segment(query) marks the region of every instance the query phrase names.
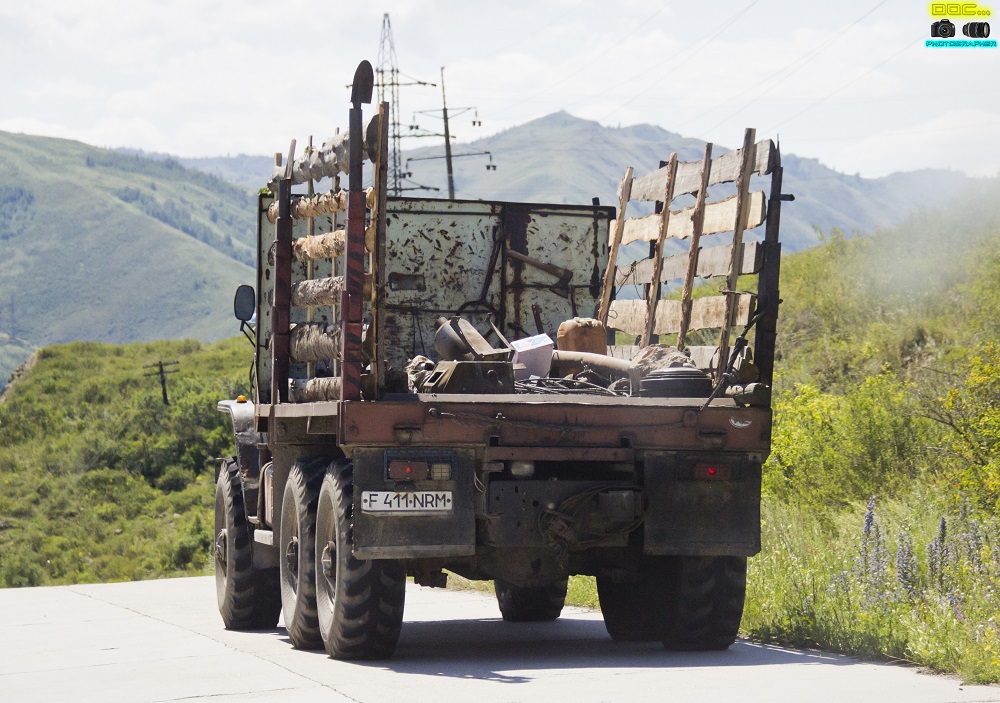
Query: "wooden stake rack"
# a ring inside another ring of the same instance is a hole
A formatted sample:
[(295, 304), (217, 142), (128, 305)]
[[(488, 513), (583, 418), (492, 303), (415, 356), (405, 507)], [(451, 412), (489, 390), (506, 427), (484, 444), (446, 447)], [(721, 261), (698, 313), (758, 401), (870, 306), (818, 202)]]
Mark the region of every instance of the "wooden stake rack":
[[(635, 345), (613, 348), (614, 354), (630, 358), (663, 335), (676, 335), (675, 347), (687, 351), (701, 368), (713, 372), (718, 383), (728, 361), (733, 327), (741, 329), (751, 320), (762, 301), (774, 308), (763, 315), (777, 318), (777, 270), (780, 247), (777, 240), (780, 214), (780, 152), (771, 140), (755, 141), (755, 129), (746, 129), (742, 148), (713, 158), (713, 144), (706, 144), (702, 160), (680, 163), (675, 152), (655, 171), (635, 178), (629, 166), (619, 189), (620, 204), (609, 242), (609, 265), (605, 273), (599, 317), (607, 327), (637, 337)], [(639, 240), (651, 243), (650, 257), (625, 265), (616, 265), (620, 247)], [(718, 329), (718, 341), (715, 345), (691, 346), (687, 343), (694, 331)], [(718, 294), (694, 298), (696, 280), (718, 279)], [(656, 202), (656, 210), (652, 215), (628, 217), (629, 202)], [(763, 191), (750, 191), (751, 177), (772, 175), (772, 192), (769, 200)], [(754, 353), (759, 357), (763, 352), (770, 384), (770, 363), (773, 359), (773, 332), (764, 350), (756, 339)], [(667, 239), (687, 240), (687, 252), (664, 256)], [(641, 285), (644, 294), (642, 299), (616, 299), (623, 287)], [(744, 241), (745, 233), (767, 222), (766, 235), (763, 241)], [(757, 290), (740, 290), (740, 276), (759, 273)], [(735, 184), (735, 194), (711, 199), (715, 193), (730, 183)], [(694, 205), (676, 207), (674, 201), (683, 196), (695, 196)], [(664, 300), (664, 284), (675, 294)]]

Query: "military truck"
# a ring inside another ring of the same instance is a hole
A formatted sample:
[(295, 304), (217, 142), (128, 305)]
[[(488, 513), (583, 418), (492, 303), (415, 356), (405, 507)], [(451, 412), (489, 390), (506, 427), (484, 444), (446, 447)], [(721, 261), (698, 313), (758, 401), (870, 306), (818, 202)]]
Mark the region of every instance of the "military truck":
[[(781, 165), (776, 146), (747, 129), (742, 148), (714, 158), (709, 143), (701, 160), (681, 163), (675, 153), (648, 175), (626, 170), (616, 207), (435, 199), (388, 196), (388, 104), (379, 105), (365, 126), (362, 110), (372, 97), (372, 67), (364, 61), (353, 82), (348, 129), (298, 158), (277, 156), (275, 176), (259, 199), (257, 286), (238, 289), (234, 311), (254, 349), (249, 381), (253, 396), (220, 401), (234, 428), (236, 455), (218, 461), (215, 512), (215, 564), (219, 609), (227, 629), (274, 628), (280, 613), (295, 648), (323, 648), (338, 660), (390, 657), (401, 631), (407, 578), (422, 586), (444, 587), (449, 573), (494, 583), (500, 613), (505, 621), (548, 621), (561, 615), (570, 575), (594, 576), (607, 629), (613, 641), (659, 641), (672, 650), (724, 649), (734, 642), (743, 611), (747, 557), (759, 552), (761, 467), (769, 452), (780, 245)], [(621, 247), (644, 250), (648, 241), (649, 257), (619, 265)], [(317, 178), (333, 177), (329, 192), (314, 193)], [(769, 197), (750, 186), (769, 177)]]

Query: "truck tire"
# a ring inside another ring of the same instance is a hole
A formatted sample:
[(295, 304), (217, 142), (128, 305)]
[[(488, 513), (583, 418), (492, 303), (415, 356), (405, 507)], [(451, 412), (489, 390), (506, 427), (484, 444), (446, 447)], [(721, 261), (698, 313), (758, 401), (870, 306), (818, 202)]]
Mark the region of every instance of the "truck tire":
[(254, 567), (252, 549), (253, 529), (247, 519), (238, 465), (235, 458), (228, 458), (221, 469), (216, 485), (214, 519), (215, 545), (215, 575), (218, 605), (226, 629), (235, 630), (269, 629), (277, 625), (281, 607), (277, 569), (258, 569)]
[(735, 642), (742, 617), (746, 587), (746, 558), (734, 556), (705, 557), (686, 556), (677, 558), (676, 583), (676, 597), (672, 602), (671, 628), (663, 639), (664, 647), (672, 650), (693, 651), (724, 650)]
[(552, 621), (559, 617), (564, 606), (569, 579), (564, 579), (539, 587), (518, 587), (497, 578), (494, 582), (497, 600), (504, 621), (513, 622), (535, 622)]
[(637, 578), (624, 582), (613, 580), (608, 577), (598, 576), (596, 581), (600, 606), (607, 631), (613, 640), (625, 642), (663, 641), (670, 634), (669, 601), (673, 596), (674, 569), (670, 557), (646, 557), (641, 561)]
[(353, 465), (349, 460), (338, 460), (330, 463), (323, 480), (318, 499), (315, 553), (318, 619), (325, 649), (332, 658), (343, 660), (371, 660), (388, 658), (392, 655), (401, 631), (405, 596), (406, 574), (402, 562), (397, 560), (359, 560), (352, 555)]
[(285, 626), (293, 646), (299, 649), (318, 649), (323, 647), (317, 618), (315, 568), (314, 555), (317, 499), (323, 476), (322, 468), (328, 460), (321, 458), (297, 460), (291, 470), (284, 489), (279, 529), (279, 552), (281, 600)]

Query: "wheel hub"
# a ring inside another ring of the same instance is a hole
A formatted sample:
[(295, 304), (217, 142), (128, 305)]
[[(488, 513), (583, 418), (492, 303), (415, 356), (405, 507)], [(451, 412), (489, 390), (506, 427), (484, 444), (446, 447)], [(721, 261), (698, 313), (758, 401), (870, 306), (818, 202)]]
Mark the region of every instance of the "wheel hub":
[(224, 528), (217, 533), (215, 544), (215, 554), (217, 562), (222, 565), (225, 566), (227, 562), (227, 530)]
[(328, 542), (323, 550), (321, 557), (321, 564), (324, 575), (331, 580), (335, 579), (336, 575), (336, 547), (334, 542)]
[(299, 551), (299, 545), (297, 536), (293, 536), (290, 540), (286, 548), (285, 553), (286, 564), (290, 573), (297, 575), (298, 571)]

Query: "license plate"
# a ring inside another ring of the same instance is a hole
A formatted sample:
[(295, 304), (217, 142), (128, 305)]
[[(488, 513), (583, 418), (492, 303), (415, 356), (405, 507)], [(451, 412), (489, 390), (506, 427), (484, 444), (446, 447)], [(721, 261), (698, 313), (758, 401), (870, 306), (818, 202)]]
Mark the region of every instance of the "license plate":
[(403, 513), (416, 513), (449, 512), (453, 509), (452, 491), (364, 491), (362, 495), (361, 505), (364, 512)]

